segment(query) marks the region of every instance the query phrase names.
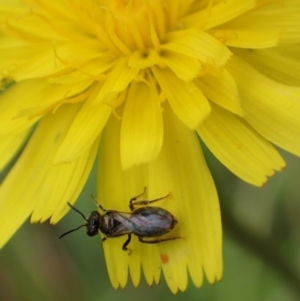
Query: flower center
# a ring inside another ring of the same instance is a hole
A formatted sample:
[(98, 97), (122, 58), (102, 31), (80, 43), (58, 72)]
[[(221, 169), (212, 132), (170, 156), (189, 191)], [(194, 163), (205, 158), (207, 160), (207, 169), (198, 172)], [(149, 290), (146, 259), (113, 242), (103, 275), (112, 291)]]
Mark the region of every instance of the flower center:
[[(100, 25), (108, 35), (109, 40), (113, 42), (113, 45), (108, 45), (119, 54), (128, 55), (137, 50), (141, 50), (144, 54), (146, 50), (153, 47), (157, 49), (160, 46), (158, 41), (163, 39), (166, 29), (166, 23), (164, 17), (164, 10), (161, 1), (151, 1), (151, 3), (146, 0), (119, 0), (109, 1), (107, 0), (103, 6), (101, 6), (101, 14), (98, 19), (101, 23)], [(160, 23), (158, 26), (158, 20)]]
[(147, 6), (146, 1), (142, 0), (107, 0), (105, 1), (107, 8), (108, 6), (111, 11), (116, 17), (117, 15), (120, 19), (124, 18), (128, 18), (128, 13), (130, 13), (136, 15), (144, 12)]

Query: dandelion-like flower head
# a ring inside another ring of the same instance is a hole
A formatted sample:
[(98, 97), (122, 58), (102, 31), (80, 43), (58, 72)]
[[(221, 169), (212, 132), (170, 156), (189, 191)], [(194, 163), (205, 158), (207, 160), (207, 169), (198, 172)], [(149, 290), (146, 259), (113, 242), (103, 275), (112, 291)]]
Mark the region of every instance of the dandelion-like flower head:
[(105, 242), (104, 247), (110, 278), (114, 287), (126, 286), (128, 266), (134, 285), (139, 284), (141, 265), (148, 284), (159, 281), (161, 265), (167, 282), (173, 292), (187, 289), (187, 269), (195, 285), (201, 286), (204, 272), (209, 282), (220, 280), (222, 273), (222, 241), (220, 212), (216, 191), (201, 151), (198, 136), (225, 166), (246, 182), (260, 186), (276, 171), (286, 166), (273, 144), (300, 156), (300, 98), (299, 79), (300, 5), (298, 1), (214, 0), (98, 0), (5, 0), (0, 3), (1, 38), (0, 51), (0, 77), (3, 90), (0, 96), (1, 143), (0, 150), (0, 168), (4, 168), (24, 142), (28, 140), (26, 147), (3, 183), (0, 192), (1, 246), (5, 243), (30, 214), (33, 222), (50, 220), (55, 224), (68, 210), (67, 202), (74, 203), (86, 181), (97, 155), (98, 159), (98, 195), (103, 207), (128, 212), (128, 200), (147, 186), (149, 200), (171, 194), (161, 205), (169, 210), (178, 220), (178, 226), (169, 234), (183, 238), (153, 246), (139, 244), (137, 240), (132, 242), (132, 252), (130, 256), (121, 250), (120, 238)]

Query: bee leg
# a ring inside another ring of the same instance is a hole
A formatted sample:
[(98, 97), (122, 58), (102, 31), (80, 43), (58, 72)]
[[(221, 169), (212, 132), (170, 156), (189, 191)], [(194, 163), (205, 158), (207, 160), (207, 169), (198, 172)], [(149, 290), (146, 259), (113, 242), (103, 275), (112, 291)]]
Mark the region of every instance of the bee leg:
[(178, 239), (181, 239), (181, 237), (176, 237), (161, 239), (149, 240), (145, 240), (141, 237), (138, 237), (139, 241), (142, 243), (154, 244), (166, 241)]
[(127, 247), (131, 240), (131, 234), (128, 234), (128, 237), (124, 244), (123, 243), (122, 250), (127, 251), (129, 251), (128, 256), (131, 252), (131, 250), (127, 248)]
[(153, 200), (137, 200), (134, 198), (130, 200), (130, 204), (129, 206), (132, 212), (134, 210), (134, 206), (137, 205), (147, 205), (164, 199), (168, 197), (170, 194), (167, 195)]
[(144, 187), (144, 191), (140, 194), (130, 199), (129, 206), (132, 212), (134, 208), (134, 206), (133, 202), (135, 202), (137, 198), (138, 198), (143, 195), (144, 195), (147, 189), (147, 187)]
[(102, 207), (102, 206), (92, 194), (91, 196), (93, 199), (96, 205), (104, 212), (108, 211)]
[(107, 241), (107, 237), (103, 237), (101, 241), (102, 241), (102, 244), (106, 239)]

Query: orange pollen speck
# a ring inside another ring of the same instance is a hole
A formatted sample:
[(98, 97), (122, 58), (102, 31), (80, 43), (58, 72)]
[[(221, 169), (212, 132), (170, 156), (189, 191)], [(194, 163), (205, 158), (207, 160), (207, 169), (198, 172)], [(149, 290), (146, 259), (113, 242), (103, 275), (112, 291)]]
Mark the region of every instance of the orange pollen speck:
[(168, 263), (169, 259), (168, 255), (164, 254), (162, 254), (160, 255), (161, 261), (164, 265), (165, 264)]

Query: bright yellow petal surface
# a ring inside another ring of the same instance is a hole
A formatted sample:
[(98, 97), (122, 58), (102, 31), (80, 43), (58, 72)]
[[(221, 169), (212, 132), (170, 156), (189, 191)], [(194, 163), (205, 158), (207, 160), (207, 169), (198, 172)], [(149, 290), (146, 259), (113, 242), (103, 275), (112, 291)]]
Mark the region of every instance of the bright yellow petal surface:
[(192, 82), (186, 82), (179, 80), (171, 70), (167, 69), (162, 70), (154, 66), (153, 71), (155, 77), (167, 98), (172, 108), (177, 115), (179, 119), (191, 128), (195, 128), (210, 112), (210, 107), (208, 102), (206, 98), (202, 93), (200, 89)]
[[(0, 63), (2, 70), (1, 77), (7, 76), (12, 77), (17, 81), (27, 78), (39, 76), (44, 76), (45, 74), (49, 74), (49, 70), (45, 70), (42, 65), (44, 63), (49, 64), (51, 72), (52, 73), (60, 70), (57, 65), (55, 70), (55, 64), (53, 56), (53, 51), (49, 51), (50, 46), (48, 42), (40, 45), (33, 45), (25, 43), (20, 43), (16, 45), (15, 40), (9, 39), (9, 41), (4, 38), (1, 42), (0, 49)], [(61, 69), (64, 66), (60, 65)], [(42, 57), (46, 57), (45, 59)]]
[(228, 69), (237, 82), (243, 105), (245, 112), (245, 119), (255, 129), (268, 140), (294, 154), (300, 155), (300, 88), (287, 86), (274, 81), (263, 75), (245, 62), (235, 57), (228, 65)]
[(148, 67), (150, 67), (158, 63), (159, 63), (159, 57), (157, 52), (153, 50), (148, 50), (150, 51), (143, 51), (145, 52), (140, 51), (136, 51), (131, 54), (128, 61), (128, 66), (133, 68), (137, 68), (144, 69)]
[(174, 31), (167, 35), (166, 41), (167, 42), (160, 47), (164, 50), (167, 50), (179, 53), (199, 60), (204, 63), (212, 63), (218, 66), (223, 66), (227, 62), (231, 55), (231, 53), (226, 46), (221, 43), (216, 39), (212, 36), (205, 32), (200, 30), (192, 29), (194, 30), (186, 30)]
[[(44, 89), (47, 84), (39, 84), (41, 80), (37, 80), (33, 82), (24, 82), (17, 85), (14, 85), (6, 89), (5, 92), (0, 94), (0, 121), (1, 119), (0, 136), (5, 135), (4, 136), (25, 130), (32, 126), (32, 124), (36, 122), (37, 118), (29, 120), (28, 118), (23, 118), (13, 119), (19, 112), (23, 108), (35, 104), (34, 100), (34, 96)], [(36, 89), (32, 89), (32, 85), (37, 84)]]
[(34, 44), (27, 42), (17, 42), (15, 39), (4, 37), (1, 42), (0, 47), (0, 64), (2, 68), (1, 73), (13, 77), (15, 81), (19, 81), (46, 76), (52, 76), (55, 78), (61, 74), (69, 73), (78, 69), (83, 73), (78, 74), (78, 80), (86, 80), (86, 74), (94, 74), (98, 75), (106, 71), (111, 66), (115, 59), (115, 56), (102, 47), (98, 43), (88, 40), (73, 42), (51, 42), (44, 41), (41, 43)]
[(53, 159), (56, 151), (67, 131), (78, 109), (76, 106), (73, 106), (60, 109), (56, 115), (50, 115), (44, 118), (35, 131), (28, 144), (17, 162), (2, 184), (0, 191), (0, 214), (2, 231), (0, 233), (0, 248), (4, 245), (31, 213), (38, 201), (48, 198), (48, 195), (40, 195), (42, 185), (49, 185), (49, 183), (43, 183), (53, 163)]
[(237, 86), (234, 79), (228, 71), (225, 68), (220, 74), (216, 76), (206, 75), (195, 80), (196, 85), (198, 86), (207, 98), (222, 107), (233, 113), (238, 115), (243, 116), (243, 111)]
[[(13, 118), (18, 118), (26, 116), (29, 120), (37, 116), (42, 115), (49, 111), (53, 113), (64, 103), (76, 103), (84, 100), (83, 96), (86, 91), (90, 86), (92, 82), (89, 78), (87, 80), (76, 83), (66, 84), (61, 85), (59, 84), (53, 84), (49, 83), (44, 87), (43, 91), (39, 91), (39, 93), (34, 95), (31, 99), (32, 104), (28, 103), (25, 108), (20, 108), (20, 111)], [(29, 100), (27, 94), (25, 97), (23, 96), (25, 100)], [(40, 85), (43, 86), (43, 84)], [(43, 99), (43, 101), (40, 100)]]
[(195, 78), (198, 74), (200, 72), (201, 66), (200, 62), (197, 59), (177, 53), (170, 51), (165, 50), (163, 53), (162, 60), (176, 75), (176, 76), (184, 81), (189, 81)]
[(24, 130), (32, 125), (43, 114), (47, 108), (54, 109), (56, 104), (60, 102), (67, 102), (68, 97), (71, 97), (85, 89), (89, 86), (91, 82), (90, 80), (76, 84), (66, 85), (50, 84), (43, 80), (39, 79), (35, 80), (30, 80), (15, 84), (5, 90), (5, 93), (0, 94), (0, 121), (1, 119), (0, 135), (4, 135)]
[(125, 57), (124, 59), (120, 59), (113, 68), (111, 72), (110, 72), (99, 93), (99, 95), (95, 102), (108, 102), (112, 100), (110, 99), (115, 99), (118, 94), (124, 90), (133, 79), (137, 73), (136, 69), (128, 67), (128, 61)]
[(153, 79), (149, 77), (148, 83), (142, 82), (133, 82), (129, 90), (124, 110), (121, 131), (121, 147), (120, 145), (122, 167), (125, 169), (137, 164), (148, 162), (153, 159), (159, 154), (163, 140), (163, 131), (162, 110), (160, 102)]
[(9, 76), (14, 78), (17, 82), (28, 79), (32, 79), (40, 77), (53, 75), (62, 71), (67, 68), (55, 55), (54, 46), (48, 42), (46, 42), (36, 45), (24, 43), (20, 43), (20, 45), (10, 45), (6, 47), (6, 43), (3, 43), (0, 47), (0, 53), (1, 57), (0, 62), (4, 72)]
[(266, 1), (258, 4), (259, 9), (255, 9), (251, 12), (247, 14), (241, 16), (237, 18), (226, 24), (226, 29), (230, 29), (232, 30), (236, 29), (241, 30), (253, 30), (262, 31), (271, 30), (280, 32), (280, 42), (285, 43), (300, 43), (300, 4), (299, 0), (286, 0), (284, 1)]
[(89, 98), (83, 105), (74, 119), (70, 128), (65, 138), (59, 148), (56, 154), (55, 159), (55, 163), (70, 162), (75, 159), (79, 156), (85, 151), (90, 148), (100, 134), (110, 115), (113, 108), (108, 104), (104, 103), (96, 103), (99, 96), (99, 91), (101, 88), (101, 86), (95, 88), (91, 94)]
[[(83, 39), (85, 40), (90, 30), (85, 30), (84, 17), (80, 14), (78, 12), (80, 8), (71, 1), (21, 1), (15, 1), (15, 11), (19, 10), (23, 12), (23, 14), (6, 17), (3, 26), (4, 31), (13, 36), (19, 37), (25, 40), (37, 42), (50, 41), (79, 41)], [(8, 6), (12, 6), (12, 3), (6, 5), (0, 6), (0, 15)], [(85, 8), (90, 4), (86, 1)], [(24, 8), (24, 2), (26, 2), (26, 8)]]
[(169, 197), (153, 205), (168, 209), (178, 220), (178, 224), (166, 237), (181, 237), (181, 239), (173, 240), (156, 244), (142, 244), (138, 242), (137, 238), (133, 236), (129, 248), (133, 252), (129, 255), (121, 249), (127, 237), (109, 239), (103, 243), (108, 270), (111, 281), (115, 288), (126, 286), (128, 265), (134, 286), (139, 284), (141, 264), (148, 284), (158, 283), (161, 268), (172, 292), (175, 293), (179, 290), (184, 291), (188, 285), (187, 269), (196, 287), (201, 286), (203, 281), (203, 270), (210, 284), (221, 279), (222, 274), (222, 241), (220, 211), (216, 192), (214, 184), (202, 154), (198, 140), (194, 132), (185, 127), (176, 117), (167, 106), (164, 110), (164, 117), (165, 137), (163, 147), (159, 156), (148, 164), (140, 165), (124, 172), (118, 159), (119, 127), (121, 122), (112, 117), (104, 131), (101, 142), (99, 163), (100, 177), (98, 186), (99, 192), (99, 198), (104, 208), (128, 212), (129, 199), (142, 192), (144, 185), (148, 187), (148, 199), (153, 199), (164, 196), (170, 193)]
[[(50, 16), (50, 14), (54, 14), (56, 16), (63, 17), (64, 19), (68, 19), (69, 24), (71, 23), (73, 26), (77, 24), (76, 19), (73, 14), (76, 13), (76, 8), (77, 8), (72, 1), (49, 1), (41, 0), (43, 1), (38, 0), (38, 4), (35, 8), (34, 6), (35, 11), (44, 16), (47, 12)], [(24, 2), (31, 3), (31, 2), (35, 3), (35, 0), (24, 1), (22, 0), (18, 0), (18, 2)], [(56, 19), (54, 22), (55, 23), (62, 20), (59, 17), (57, 21)], [(87, 7), (89, 3), (87, 1), (86, 5)], [(7, 0), (5, 1), (9, 1), (11, 0)], [(78, 32), (81, 33), (81, 31)]]
[(20, 14), (24, 13), (28, 11), (28, 9), (25, 5), (21, 5), (21, 4), (19, 0), (2, 0), (0, 4), (0, 20), (3, 21), (7, 18), (7, 13), (8, 15), (13, 14)]
[(70, 163), (66, 164), (55, 164), (50, 167), (44, 179), (44, 182), (41, 188), (37, 202), (31, 217), (31, 222), (43, 222), (50, 218), (50, 223), (55, 224), (71, 209), (67, 204), (67, 201), (73, 204), (77, 199), (82, 189), (85, 184), (93, 166), (99, 145), (99, 137), (91, 146), (77, 158)]
[(234, 30), (226, 31), (226, 25), (225, 25), (225, 30), (221, 29), (212, 32), (217, 39), (218, 37), (221, 41), (223, 40), (227, 46), (242, 48), (247, 48), (256, 49), (273, 47), (278, 45), (280, 36), (280, 32), (271, 30), (267, 31), (258, 31), (260, 30), (252, 31)]
[[(188, 15), (181, 20), (181, 22), (186, 28), (193, 27), (199, 27), (207, 29), (214, 27), (229, 21), (242, 14), (246, 12), (250, 9), (254, 7), (257, 0), (242, 0), (244, 1), (236, 0), (228, 0), (224, 1), (220, 1), (214, 5), (210, 5), (215, 3), (212, 1), (206, 1), (204, 8), (194, 13)], [(201, 0), (199, 5), (203, 6), (202, 5)]]
[(10, 134), (9, 134), (5, 136), (0, 136), (0, 142), (1, 140), (0, 147), (0, 172), (7, 164), (20, 148), (21, 146), (24, 142), (29, 133), (28, 129), (23, 131), (14, 135)]
[[(93, 78), (96, 80), (103, 80), (107, 76), (102, 74), (106, 72), (109, 70), (114, 66), (115, 62), (115, 58), (113, 54), (109, 52), (104, 52), (100, 54), (99, 54), (97, 58), (92, 59), (88, 60), (83, 64), (79, 66), (78, 67), (79, 71), (75, 73), (79, 79), (82, 78), (86, 77)], [(54, 80), (58, 77), (56, 77), (52, 80)]]
[(281, 45), (275, 48), (264, 49), (258, 50), (245, 50), (233, 49), (234, 53), (238, 54), (238, 56), (242, 58), (253, 66), (265, 75), (281, 83), (288, 85), (295, 86), (299, 86), (300, 82), (300, 63), (299, 58), (300, 48), (300, 44), (287, 44)]
[(239, 177), (248, 182), (254, 185), (260, 186), (266, 182), (268, 176), (273, 175), (275, 170), (280, 170), (286, 165), (279, 154), (271, 144), (257, 133), (242, 119), (214, 105), (211, 114), (197, 129), (198, 134), (215, 156), (229, 169)]

